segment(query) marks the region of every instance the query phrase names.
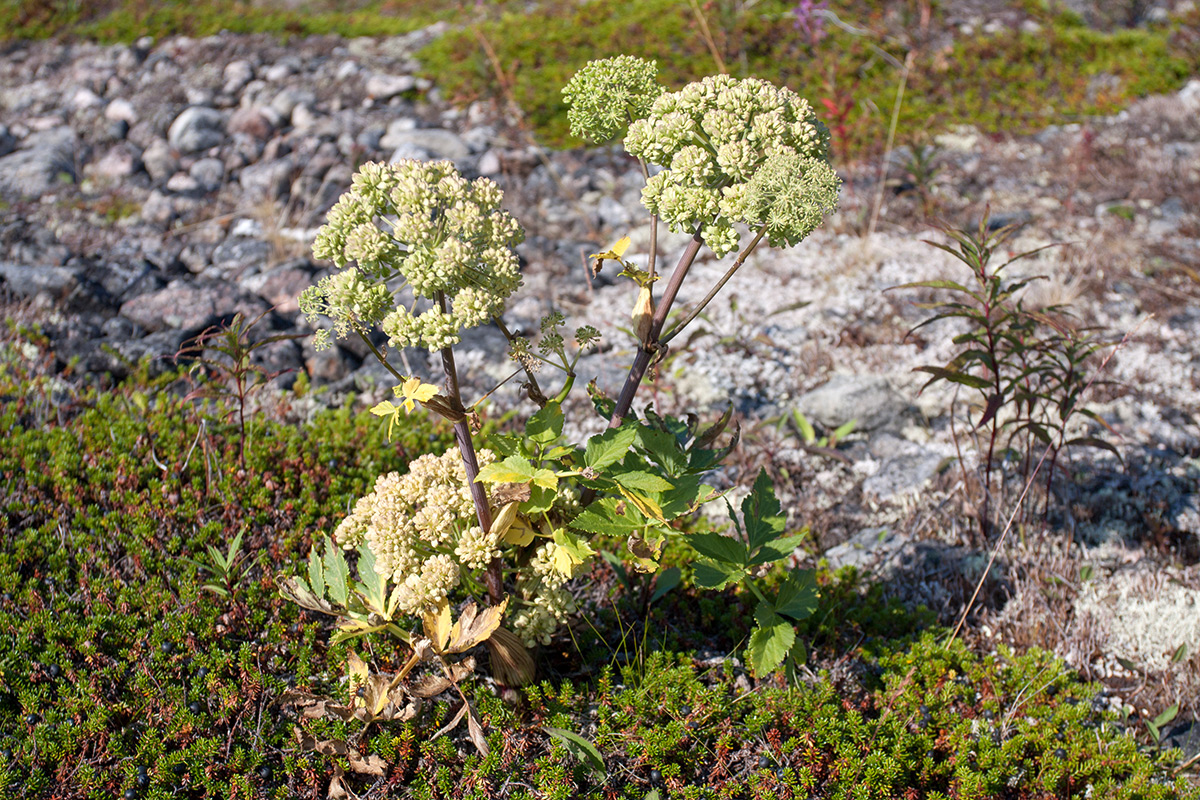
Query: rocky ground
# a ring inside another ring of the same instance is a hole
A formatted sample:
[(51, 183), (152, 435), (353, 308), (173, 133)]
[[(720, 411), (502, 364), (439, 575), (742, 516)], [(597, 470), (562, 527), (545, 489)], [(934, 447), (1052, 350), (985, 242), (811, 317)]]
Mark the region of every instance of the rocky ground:
[[(743, 446), (720, 480), (744, 483), (762, 465), (772, 471), (795, 524), (809, 523), (825, 559), (875, 571), (897, 592), (954, 620), (984, 567), (989, 552), (972, 549), (971, 478), (955, 460), (978, 461), (964, 400), (940, 384), (921, 391), (920, 364), (944, 364), (956, 353), (951, 325), (905, 334), (928, 313), (913, 304), (936, 296), (925, 290), (884, 291), (909, 281), (969, 277), (962, 265), (920, 239), (938, 237), (925, 212), (966, 227), (989, 209), (993, 220), (1022, 224), (1007, 253), (1056, 245), (1010, 267), (1015, 274), (1048, 276), (1029, 290), (1029, 304), (1069, 302), (1078, 319), (1114, 343), (1127, 338), (1088, 397), (1125, 462), (1088, 447), (1075, 452), (1048, 527), (1033, 513), (1001, 550), (971, 635), (989, 647), (994, 641), (1051, 647), (1088, 675), (1107, 680), (1115, 701), (1149, 712), (1178, 700), (1189, 717), (1200, 694), (1200, 146), (1199, 79), (1174, 96), (1149, 98), (1111, 119), (1093, 119), (1018, 139), (963, 128), (936, 139), (935, 175), (914, 177), (912, 152), (898, 151), (885, 172), (877, 162), (846, 165), (842, 208), (820, 231), (793, 250), (757, 252), (639, 396), (663, 409), (718, 412), (732, 399), (742, 430)], [(606, 344), (581, 362), (581, 375), (615, 394), (631, 355), (627, 325), (634, 295), (608, 271), (590, 278), (585, 257), (629, 232), (635, 262), (648, 248), (639, 202), (640, 172), (617, 151), (542, 152), (524, 137), (517, 122), (486, 103), (454, 108), (417, 71), (414, 54), (438, 29), (385, 40), (322, 38), (294, 41), (234, 35), (107, 46), (55, 43), (7, 44), (0, 65), (0, 285), (9, 318), (41, 323), (59, 368), (93, 380), (120, 376), (145, 355), (167, 363), (189, 338), (238, 312), (260, 319), (258, 333), (310, 333), (295, 297), (327, 270), (306, 254), (316, 229), (361, 162), (404, 157), (452, 159), (467, 175), (495, 178), (524, 226), (525, 289), (511, 308), (511, 325), (531, 331), (550, 308), (601, 328)], [(262, 352), (284, 388), (306, 371), (325, 403), (386, 396), (386, 373), (351, 341), (317, 354), (301, 340), (278, 342)], [(488, 329), (471, 335), (458, 352), (469, 400), (508, 374), (503, 336)], [(857, 424), (833, 456), (805, 446), (793, 427), (777, 423), (797, 408), (826, 433), (852, 418)], [(683, 306), (698, 301), (729, 265), (701, 257), (679, 297)], [(404, 353), (409, 373), (430, 375), (427, 353)], [(660, 245), (670, 263), (687, 238), (668, 234)], [(497, 391), (497, 409), (519, 402), (515, 385)], [(1196, 749), (1196, 729), (1179, 726), (1175, 741)], [(1013, 508), (1020, 481), (1008, 480), (1002, 505)]]

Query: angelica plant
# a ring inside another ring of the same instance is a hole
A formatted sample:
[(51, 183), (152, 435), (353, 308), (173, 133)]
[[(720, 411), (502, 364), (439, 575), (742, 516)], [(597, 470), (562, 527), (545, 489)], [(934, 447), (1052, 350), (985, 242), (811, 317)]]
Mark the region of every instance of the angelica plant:
[[(731, 422), (731, 412), (707, 429), (646, 410), (643, 420), (629, 414), (636, 390), (671, 338), (690, 324), (761, 243), (790, 247), (811, 233), (836, 205), (839, 181), (828, 161), (829, 134), (805, 99), (765, 81), (714, 76), (671, 93), (657, 83), (655, 63), (625, 55), (588, 64), (563, 89), (573, 132), (595, 142), (623, 136), (626, 150), (642, 167), (651, 238), (646, 270), (625, 259), (628, 237), (594, 258), (596, 270), (615, 260), (638, 289), (633, 312), (638, 349), (619, 397), (612, 401), (591, 383), (588, 392), (611, 429), (583, 444), (565, 440), (563, 404), (574, 387), (579, 358), (600, 336), (587, 324), (567, 335), (562, 314), (547, 315), (535, 342), (512, 334), (502, 319), (505, 303), (521, 285), (515, 248), (523, 236), (520, 225), (503, 209), (500, 189), (486, 177), (469, 182), (449, 162), (364, 164), (317, 237), (313, 254), (340, 269), (303, 293), (300, 306), (313, 322), (327, 317), (332, 327), (317, 334), (318, 347), (336, 337), (359, 336), (395, 378), (395, 398), (371, 409), (393, 424), (419, 407), (444, 416), (454, 425), (458, 452), (424, 456), (410, 464), (408, 473), (383, 475), (340, 524), (328, 546), (357, 549), (380, 580), (393, 586), (381, 614), (355, 622), (396, 633), (399, 618), (426, 619), (463, 595), (486, 599), (498, 624), (474, 642), (487, 641), (496, 678), (511, 683), (530, 679), (528, 650), (549, 640), (577, 609), (567, 583), (588, 567), (596, 553), (589, 541), (598, 534), (624, 536), (634, 568), (654, 573), (666, 538), (677, 534), (675, 522), (717, 495), (703, 480), (738, 441), (717, 444)], [(476, 442), (469, 421), (475, 406), (462, 401), (453, 350), (465, 329), (491, 323), (505, 333), (529, 397), (540, 407), (521, 430)], [(705, 245), (719, 258), (738, 252), (724, 277), (668, 332), (663, 325), (692, 263)], [(748, 586), (764, 552), (785, 559), (794, 541), (775, 523), (757, 525), (748, 506), (744, 524), (757, 531), (750, 562), (729, 566), (730, 582)], [(389, 348), (424, 347), (441, 357), (442, 387), (400, 373), (388, 359)], [(693, 236), (656, 303), (658, 221)], [(776, 669), (788, 621), (763, 613), (772, 633), (755, 640), (769, 652), (754, 659), (758, 673)], [(388, 336), (387, 348), (375, 347), (370, 334), (378, 329)], [(415, 300), (407, 306), (396, 301), (406, 286)], [(400, 637), (411, 647), (421, 647), (419, 636)]]

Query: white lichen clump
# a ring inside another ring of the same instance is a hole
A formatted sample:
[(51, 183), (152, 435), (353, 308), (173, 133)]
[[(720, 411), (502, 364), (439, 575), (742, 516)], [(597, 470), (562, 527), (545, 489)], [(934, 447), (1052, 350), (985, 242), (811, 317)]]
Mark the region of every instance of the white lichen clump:
[[(522, 241), (525, 233), (513, 217), (501, 208), (502, 191), (487, 177), (468, 182), (450, 162), (401, 161), (390, 163), (367, 163), (355, 174), (352, 185), (329, 212), (326, 224), (319, 231), (313, 247), (314, 257), (332, 261), (342, 271), (324, 279), (301, 294), (300, 307), (313, 323), (320, 314), (331, 318), (338, 338), (355, 331), (363, 333), (378, 324), (389, 336), (391, 346), (424, 346), (432, 352), (459, 342), (461, 329), (483, 324), (502, 311), (506, 300), (520, 285), (518, 258), (512, 248)], [(396, 306), (396, 293), (407, 284), (416, 297), (436, 301), (423, 312)], [(313, 338), (315, 347), (328, 346), (328, 333), (322, 330)]]

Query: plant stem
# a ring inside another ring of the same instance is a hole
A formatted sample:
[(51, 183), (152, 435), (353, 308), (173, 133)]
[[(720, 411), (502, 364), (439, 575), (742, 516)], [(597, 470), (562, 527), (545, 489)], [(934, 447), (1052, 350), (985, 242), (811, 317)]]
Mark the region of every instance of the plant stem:
[(635, 393), (654, 357), (659, 351), (659, 337), (670, 309), (689, 269), (704, 242), (698, 229), (688, 246), (682, 255), (665, 288), (663, 295), (655, 309), (646, 340), (639, 349), (618, 399), (609, 423), (610, 428), (619, 427), (624, 416), (631, 407)]
[(386, 358), (370, 340), (364, 331), (356, 327), (355, 330), (361, 339), (380, 363), (399, 381), (403, 383), (406, 377), (402, 375), (389, 364)]
[[(528, 380), (526, 387), (529, 398), (541, 408), (545, 407), (548, 401), (541, 389), (532, 371), (524, 362), (520, 362)], [(516, 338), (507, 328), (500, 317), (498, 315), (491, 317), (511, 346)]]
[[(446, 346), (440, 351), (445, 378), (445, 391), (452, 410), (462, 415), (452, 426), (463, 462), (467, 485), (471, 494), (480, 526), (486, 532), (491, 531), (492, 523), (490, 508), (485, 487), (476, 481), (479, 471), (478, 463), (468, 420), (462, 403), (452, 346)], [(485, 582), (491, 604), (498, 604), (503, 598), (502, 563), (498, 556), (491, 561), (485, 574)], [(444, 314), (449, 310), (444, 293), (438, 292), (437, 301)]]
[(660, 344), (666, 344), (695, 319), (719, 292), (759, 244), (766, 232), (765, 223), (759, 230), (749, 245), (740, 252), (732, 266), (702, 300), (697, 307), (690, 312), (687, 317), (675, 326), (661, 338)]

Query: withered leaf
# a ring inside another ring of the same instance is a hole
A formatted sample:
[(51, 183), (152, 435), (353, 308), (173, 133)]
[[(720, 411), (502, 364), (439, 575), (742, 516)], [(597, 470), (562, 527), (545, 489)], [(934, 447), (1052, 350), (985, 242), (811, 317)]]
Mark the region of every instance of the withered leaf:
[(431, 675), (423, 678), (409, 689), (410, 693), (417, 697), (424, 698), (430, 698), (442, 693), (453, 686), (453, 683), (447, 678), (440, 676)]
[(461, 653), (485, 641), (499, 627), (509, 598), (505, 598), (499, 605), (489, 607), (480, 614), (473, 601), (468, 603), (452, 629), (450, 642), (450, 653)]
[(353, 771), (360, 773), (380, 776), (384, 775), (387, 767), (387, 762), (377, 755), (373, 754), (363, 757), (356, 749), (352, 748), (343, 740), (319, 740), (296, 729), (296, 735), (300, 748), (307, 752), (317, 752), (325, 755), (345, 757)]
[(307, 719), (326, 719), (337, 718), (344, 721), (354, 717), (354, 709), (334, 701), (330, 698), (314, 694), (301, 690), (288, 690), (281, 698), (281, 705), (294, 705), (300, 708), (302, 716)]
[(499, 506), (514, 502), (524, 502), (529, 500), (531, 496), (531, 487), (529, 483), (501, 483), (492, 487), (490, 491), (492, 502)]
[(468, 715), (468, 732), (471, 739), (482, 757), (486, 758), (490, 751), (479, 719), (476, 711), (467, 703)]
[(335, 616), (340, 616), (341, 612), (332, 604), (328, 601), (318, 597), (297, 581), (295, 577), (279, 575), (275, 579), (281, 596), (307, 609)]

